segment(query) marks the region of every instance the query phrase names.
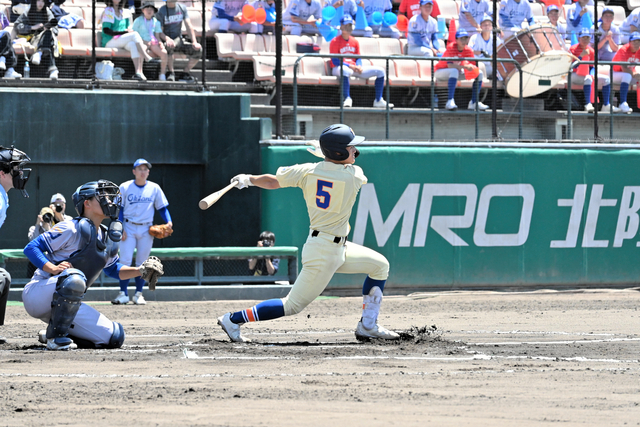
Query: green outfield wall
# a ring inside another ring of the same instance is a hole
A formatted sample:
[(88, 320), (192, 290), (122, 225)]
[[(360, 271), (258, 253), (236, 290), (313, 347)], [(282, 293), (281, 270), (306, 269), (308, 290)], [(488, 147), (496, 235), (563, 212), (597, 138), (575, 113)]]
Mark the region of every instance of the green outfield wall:
[[(397, 288), (501, 288), (535, 286), (564, 287), (625, 286), (638, 284), (640, 275), (638, 227), (640, 223), (640, 177), (638, 173), (640, 151), (631, 149), (480, 148), (407, 146), (363, 146), (357, 162), (363, 169), (370, 182), (362, 188), (352, 213), (349, 240), (366, 245), (384, 254), (392, 264), (388, 284)], [(308, 233), (308, 217), (300, 189), (281, 189), (276, 191), (262, 190), (263, 227), (276, 233), (278, 245), (302, 246)], [(262, 172), (274, 174), (278, 166), (317, 161), (303, 146), (262, 146)], [(337, 274), (329, 287), (338, 290), (361, 286), (363, 276), (358, 278)]]

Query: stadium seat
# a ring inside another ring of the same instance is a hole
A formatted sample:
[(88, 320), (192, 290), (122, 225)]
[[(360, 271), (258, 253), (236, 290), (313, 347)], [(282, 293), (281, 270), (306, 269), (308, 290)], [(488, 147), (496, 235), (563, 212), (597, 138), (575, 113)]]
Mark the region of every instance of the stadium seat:
[(391, 86), (414, 86), (414, 80), (419, 77), (418, 65), (415, 60), (393, 60), (394, 67), (397, 74), (391, 74), (389, 77), (389, 82)]
[(402, 55), (402, 44), (401, 40), (389, 38), (378, 38), (377, 41), (379, 45), (379, 51), (381, 56)]
[(413, 84), (416, 86), (431, 86), (431, 61), (423, 60), (419, 60), (421, 61), (417, 61), (418, 71), (419, 73), (417, 78), (415, 78)]
[(546, 15), (546, 7), (544, 3), (530, 3), (535, 22), (536, 20), (537, 22), (539, 17), (545, 17)]
[[(265, 83), (275, 83), (275, 77), (274, 73), (276, 57), (274, 56), (259, 56), (257, 55), (252, 58), (254, 66), (254, 76), (257, 81)], [(282, 78), (282, 84), (293, 84), (293, 66), (297, 58), (290, 56), (282, 56), (282, 68), (285, 72), (285, 74)]]
[[(87, 24), (87, 27), (91, 28), (92, 22), (92, 9), (90, 4), (82, 7), (84, 18)], [(97, 28), (101, 28), (100, 20), (104, 11), (105, 7), (96, 5), (96, 22)]]
[(215, 35), (217, 50), (218, 58), (221, 60), (226, 60), (228, 61), (233, 60), (233, 55), (235, 52), (242, 51), (242, 47), (240, 37), (239, 35), (231, 33), (216, 33)]
[[(71, 47), (66, 51), (68, 55), (77, 56), (91, 56), (92, 44), (92, 29), (73, 29), (69, 30), (71, 45)], [(96, 56), (101, 57), (109, 57), (113, 56), (113, 50), (110, 48), (96, 47)], [(96, 46), (100, 46), (97, 43)]]
[(373, 38), (361, 37), (357, 37), (360, 47), (360, 54), (365, 55), (371, 55), (380, 56), (380, 47), (377, 39)]
[[(299, 67), (299, 72), (297, 78), (298, 84), (305, 84), (316, 85), (321, 83), (321, 77), (326, 76), (327, 72), (326, 71), (325, 62), (322, 58), (312, 57), (306, 57), (301, 60), (301, 67)], [(325, 79), (325, 83), (329, 80)]]
[(59, 28), (58, 37), (59, 47), (60, 45), (62, 55), (67, 55), (67, 50), (71, 48), (71, 41), (69, 31), (70, 30)]
[(459, 15), (459, 11), (458, 6), (454, 0), (438, 0), (438, 6), (441, 12), (439, 16), (445, 17), (447, 23), (449, 23), (451, 19), (458, 19)]
[[(388, 61), (381, 59), (371, 59), (370, 61), (373, 66), (378, 66), (384, 69), (386, 74), (386, 62)], [(395, 64), (393, 60), (389, 60), (389, 69), (388, 74), (390, 78), (396, 76), (396, 71)], [(367, 84), (372, 85), (374, 85), (375, 79), (376, 78), (372, 78), (368, 79)]]
[[(190, 21), (194, 29), (194, 31), (197, 37), (202, 37), (203, 26), (203, 22), (202, 15), (200, 10), (189, 10), (188, 12)], [(187, 34), (186, 33), (186, 25), (183, 25), (183, 33)], [(208, 30), (207, 25), (204, 27)]]
[(251, 61), (254, 56), (259, 54), (265, 52), (265, 45), (264, 40), (262, 35), (258, 34), (251, 34), (243, 33), (239, 35), (241, 43), (242, 49), (235, 51), (230, 55), (236, 60), (241, 61)]

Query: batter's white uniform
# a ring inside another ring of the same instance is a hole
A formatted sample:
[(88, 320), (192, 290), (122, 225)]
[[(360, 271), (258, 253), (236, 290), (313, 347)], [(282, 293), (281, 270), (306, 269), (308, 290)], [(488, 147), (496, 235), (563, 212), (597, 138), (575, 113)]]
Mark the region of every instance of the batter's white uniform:
[(137, 247), (136, 266), (139, 266), (149, 257), (154, 238), (147, 232), (153, 221), (155, 210), (160, 210), (169, 204), (163, 191), (156, 183), (149, 181), (142, 187), (136, 185), (134, 179), (120, 185), (123, 203), (123, 227), (127, 237), (120, 242), (120, 262), (127, 267), (131, 265), (134, 251)]
[(6, 219), (6, 213), (9, 206), (9, 201), (7, 193), (1, 185), (0, 188), (0, 226), (1, 228)]
[[(51, 314), (51, 305), (59, 276), (54, 276), (38, 268), (32, 278), (23, 290), (22, 297), (25, 309), (30, 316), (40, 319), (48, 325)], [(114, 332), (112, 321), (92, 307), (82, 302), (69, 331), (70, 335), (93, 342), (97, 345), (108, 344)], [(53, 263), (57, 264), (68, 259), (80, 249), (82, 241), (77, 225), (77, 221), (67, 220), (59, 223), (50, 230), (41, 235), (47, 246), (46, 258)], [(109, 267), (118, 261), (118, 255), (108, 260), (105, 268)], [(102, 241), (102, 230), (99, 228), (98, 235)]]
[(303, 164), (279, 168), (276, 177), (281, 187), (297, 187), (302, 188), (310, 219), (310, 232), (302, 251), (302, 270), (288, 296), (283, 299), (285, 315), (297, 314), (320, 295), (336, 272), (351, 274), (361, 273), (368, 274), (371, 279), (386, 280), (389, 272), (389, 264), (384, 256), (370, 249), (345, 240), (350, 228), (348, 223), (358, 192), (367, 179), (360, 167), (355, 165), (336, 164), (328, 161)]

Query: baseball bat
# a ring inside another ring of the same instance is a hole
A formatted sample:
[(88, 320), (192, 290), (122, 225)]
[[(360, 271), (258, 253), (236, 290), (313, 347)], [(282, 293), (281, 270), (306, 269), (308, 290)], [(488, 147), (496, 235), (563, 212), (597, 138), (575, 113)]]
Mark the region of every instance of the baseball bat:
[(199, 206), (201, 210), (205, 210), (209, 208), (214, 204), (225, 194), (230, 190), (236, 186), (237, 181), (233, 181), (228, 185), (220, 190), (215, 192), (204, 198), (199, 202)]

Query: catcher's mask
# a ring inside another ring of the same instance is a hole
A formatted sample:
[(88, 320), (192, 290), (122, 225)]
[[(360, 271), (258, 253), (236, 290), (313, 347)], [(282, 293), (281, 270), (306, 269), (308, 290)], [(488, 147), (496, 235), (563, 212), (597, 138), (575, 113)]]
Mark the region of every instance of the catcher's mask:
[(122, 201), (122, 197), (118, 186), (112, 182), (105, 180), (99, 180), (87, 183), (77, 188), (72, 197), (78, 215), (82, 216), (84, 211), (84, 201), (95, 197), (99, 202), (103, 213), (113, 220), (117, 220)]
[[(340, 161), (345, 160), (349, 157), (349, 153), (346, 147), (359, 144), (365, 140), (365, 138), (361, 136), (356, 136), (351, 128), (342, 124), (335, 124), (326, 128), (321, 134), (319, 140), (321, 149), (325, 157), (333, 160)], [(359, 152), (356, 148), (355, 157), (359, 156)]]
[(12, 146), (8, 148), (0, 146), (0, 167), (2, 171), (12, 176), (13, 187), (18, 190), (20, 190), (24, 197), (29, 197), (28, 194), (24, 188), (29, 178), (31, 169), (25, 169), (24, 167), (31, 159), (23, 152)]

